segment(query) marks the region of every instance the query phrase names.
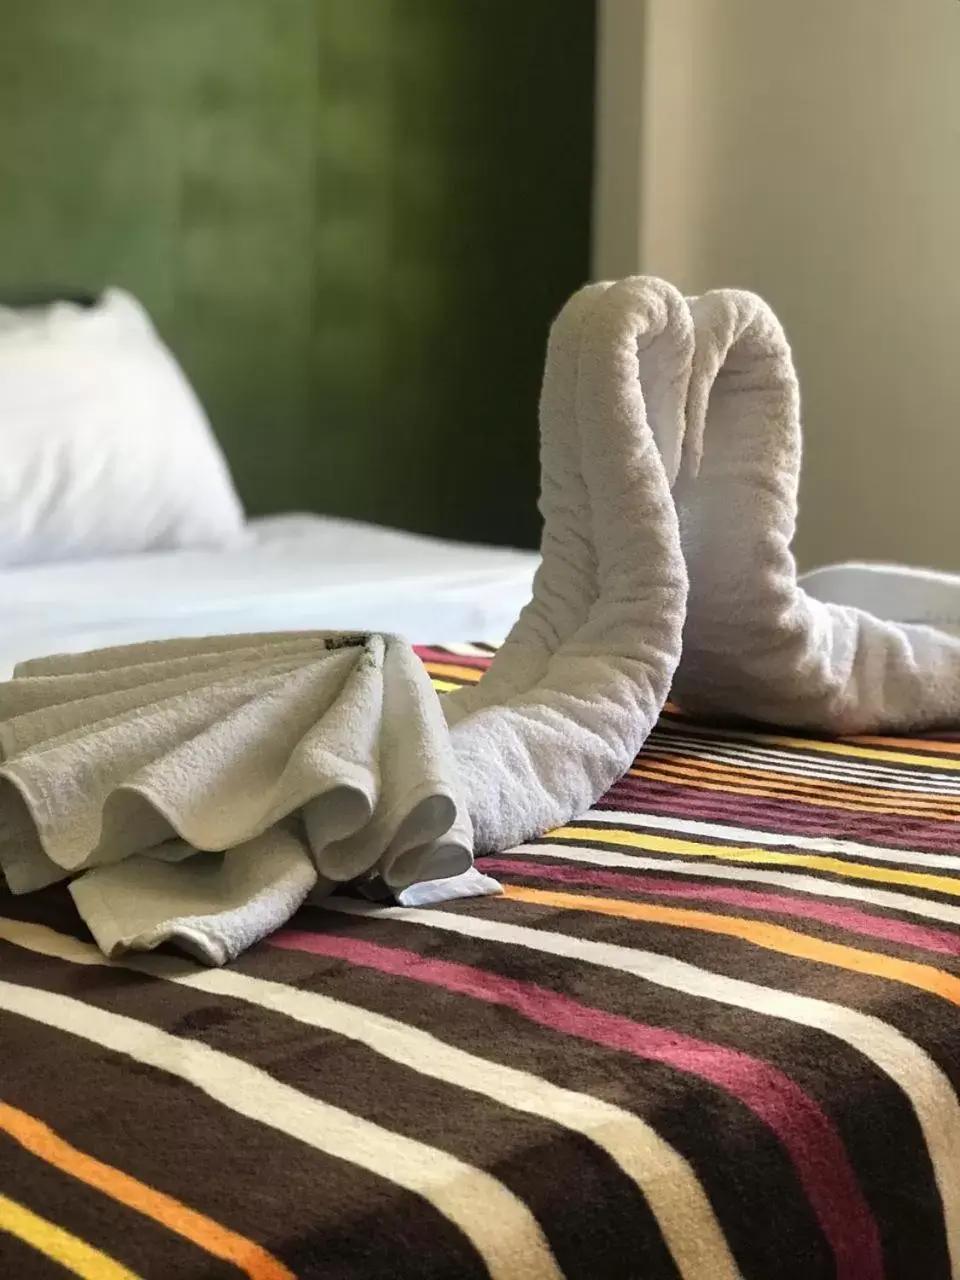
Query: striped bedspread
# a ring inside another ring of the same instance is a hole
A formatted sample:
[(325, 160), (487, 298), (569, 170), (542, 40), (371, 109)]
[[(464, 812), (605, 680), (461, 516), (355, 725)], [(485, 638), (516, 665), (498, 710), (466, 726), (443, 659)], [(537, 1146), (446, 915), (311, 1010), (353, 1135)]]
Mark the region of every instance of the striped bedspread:
[[(90, 944), (60, 889), (0, 904), (0, 1276), (16, 1280), (77, 1275), (94, 1280), (321, 1277), (325, 1280), (677, 1280), (943, 1280), (960, 1272), (960, 741), (822, 740), (703, 728), (670, 711), (629, 775), (583, 820), (484, 863), (505, 884), (504, 896), (424, 909), (382, 908), (347, 898), (310, 910), (227, 970), (209, 971), (170, 955), (108, 965)], [(487, 658), (468, 646), (422, 654), (441, 688), (478, 678)]]

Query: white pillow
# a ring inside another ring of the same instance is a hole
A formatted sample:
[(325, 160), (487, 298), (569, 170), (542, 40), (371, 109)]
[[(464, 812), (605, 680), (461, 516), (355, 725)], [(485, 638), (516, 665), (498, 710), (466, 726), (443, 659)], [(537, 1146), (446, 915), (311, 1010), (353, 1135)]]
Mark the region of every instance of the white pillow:
[(0, 565), (14, 565), (187, 547), (219, 548), (241, 539), (245, 518), (227, 466), (202, 409), (187, 380), (135, 298), (111, 289), (92, 308), (65, 303), (20, 312), (0, 307)]

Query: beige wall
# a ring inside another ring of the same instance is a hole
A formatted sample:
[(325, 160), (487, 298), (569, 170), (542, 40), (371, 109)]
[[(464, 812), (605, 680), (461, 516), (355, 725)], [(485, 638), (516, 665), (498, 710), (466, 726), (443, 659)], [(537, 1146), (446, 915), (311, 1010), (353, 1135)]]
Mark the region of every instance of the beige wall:
[[(688, 292), (727, 284), (758, 290), (775, 306), (791, 337), (804, 391), (806, 443), (798, 554), (805, 564), (843, 557), (891, 558), (960, 569), (960, 15), (959, 0), (646, 0), (604, 0), (604, 31), (621, 45), (639, 9), (645, 15), (632, 66), (621, 48), (600, 69), (627, 71), (630, 89), (601, 88), (596, 273), (605, 276), (640, 269), (667, 276)], [(634, 166), (639, 196), (617, 206), (604, 165)], [(612, 122), (606, 105), (617, 97), (630, 103), (632, 126)]]

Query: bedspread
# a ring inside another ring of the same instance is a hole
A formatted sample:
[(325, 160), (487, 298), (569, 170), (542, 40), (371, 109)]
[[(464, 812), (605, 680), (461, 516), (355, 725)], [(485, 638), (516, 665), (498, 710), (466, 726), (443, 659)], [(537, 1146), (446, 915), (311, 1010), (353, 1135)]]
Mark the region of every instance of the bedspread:
[[(620, 1280), (940, 1280), (960, 1272), (960, 740), (823, 740), (696, 724), (669, 709), (632, 770), (583, 820), (480, 864), (504, 883), (503, 896), (407, 910), (345, 898), (313, 908), (227, 969), (210, 971), (170, 954), (109, 964), (90, 943), (61, 889), (0, 901), (0, 1275), (30, 1280), (72, 1273), (102, 1280), (228, 1277), (417, 1280)], [(422, 651), (440, 688), (478, 678), (487, 660), (479, 648)]]

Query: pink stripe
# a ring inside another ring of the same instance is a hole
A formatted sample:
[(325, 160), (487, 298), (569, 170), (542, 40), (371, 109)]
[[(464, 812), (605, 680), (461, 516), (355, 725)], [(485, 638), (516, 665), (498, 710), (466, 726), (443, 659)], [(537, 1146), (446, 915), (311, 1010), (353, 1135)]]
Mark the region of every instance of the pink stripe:
[[(687, 880), (666, 881), (644, 876), (585, 869), (507, 858), (483, 858), (482, 870), (494, 872), (511, 872), (525, 877), (601, 887), (624, 893), (717, 902), (744, 909), (773, 912), (817, 921), (869, 936), (952, 956), (960, 956), (960, 935), (890, 918), (875, 916), (855, 908), (792, 898), (784, 895), (705, 884)], [(562, 857), (562, 846), (555, 846), (557, 855)]]
[(820, 1106), (779, 1069), (743, 1052), (676, 1032), (634, 1022), (626, 1017), (590, 1007), (533, 983), (512, 979), (459, 963), (425, 957), (409, 950), (387, 947), (352, 936), (284, 929), (270, 937), (269, 945), (343, 960), (395, 976), (431, 984), (492, 1004), (507, 1007), (539, 1025), (647, 1060), (662, 1062), (708, 1081), (735, 1097), (773, 1130), (791, 1158), (821, 1228), (835, 1255), (837, 1280), (883, 1280), (882, 1252), (877, 1228), (836, 1129)]

